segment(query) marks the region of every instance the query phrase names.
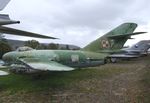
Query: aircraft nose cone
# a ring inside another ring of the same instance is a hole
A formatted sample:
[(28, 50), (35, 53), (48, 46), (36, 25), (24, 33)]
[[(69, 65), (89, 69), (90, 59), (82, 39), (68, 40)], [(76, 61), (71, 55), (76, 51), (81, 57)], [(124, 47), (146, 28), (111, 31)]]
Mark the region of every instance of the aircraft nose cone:
[(2, 59), (7, 62), (7, 61), (11, 61), (12, 59), (11, 53), (7, 53), (3, 55)]
[(0, 69), (0, 76), (4, 76), (10, 74), (4, 71), (1, 71)]

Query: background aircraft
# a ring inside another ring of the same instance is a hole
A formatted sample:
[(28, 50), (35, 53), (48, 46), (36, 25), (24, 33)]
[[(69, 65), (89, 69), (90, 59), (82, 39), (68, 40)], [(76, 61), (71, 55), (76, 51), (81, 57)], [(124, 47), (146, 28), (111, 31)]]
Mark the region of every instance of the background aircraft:
[(111, 55), (108, 56), (109, 59), (110, 57), (110, 62), (117, 62), (117, 60), (124, 59), (129, 59), (136, 58), (142, 56), (147, 55), (148, 50), (150, 47), (150, 40), (143, 40), (139, 42), (128, 48), (121, 49), (121, 51), (117, 53), (115, 53)]
[(3, 10), (10, 1), (11, 0), (0, 0), (0, 11)]
[(131, 47), (122, 49), (124, 51), (128, 54), (131, 55), (139, 55), (140, 56), (147, 55), (147, 52), (150, 47), (150, 40), (144, 40), (140, 41), (132, 46)]
[[(11, 20), (9, 17), (9, 15), (4, 14), (0, 14), (0, 33), (2, 33), (14, 35), (24, 36), (33, 37), (39, 38), (50, 39), (58, 39), (53, 37), (43, 35), (36, 33), (34, 33), (30, 32), (17, 29), (6, 27), (2, 26), (4, 25), (8, 25), (13, 24), (20, 23), (20, 21)], [(0, 11), (4, 9), (7, 4), (8, 4), (10, 0), (0, 0)], [(1, 35), (0, 37), (2, 38)]]
[(30, 32), (17, 29), (6, 27), (2, 25), (8, 25), (12, 24), (21, 23), (18, 21), (10, 20), (9, 16), (8, 15), (0, 14), (0, 33), (10, 34), (15, 35), (23, 36), (34, 37), (38, 38), (51, 39), (58, 39), (53, 37), (43, 35), (36, 33), (34, 33)]
[(133, 23), (124, 23), (106, 34), (103, 36), (94, 41), (82, 49), (77, 51), (65, 50), (34, 50), (30, 48), (24, 47), (26, 48), (20, 48), (16, 51), (7, 53), (3, 56), (3, 60), (8, 64), (10, 65), (11, 69), (9, 69), (13, 72), (18, 73), (30, 73), (42, 71), (70, 71), (75, 69), (76, 68), (88, 67), (93, 66), (97, 66), (105, 63), (105, 60), (108, 55), (107, 53), (100, 53), (100, 50), (104, 50), (102, 51), (109, 50), (113, 50), (117, 49), (117, 50), (122, 48), (124, 44), (130, 37), (132, 35), (144, 33), (145, 32), (139, 32), (133, 33), (133, 32), (137, 26), (137, 24)]

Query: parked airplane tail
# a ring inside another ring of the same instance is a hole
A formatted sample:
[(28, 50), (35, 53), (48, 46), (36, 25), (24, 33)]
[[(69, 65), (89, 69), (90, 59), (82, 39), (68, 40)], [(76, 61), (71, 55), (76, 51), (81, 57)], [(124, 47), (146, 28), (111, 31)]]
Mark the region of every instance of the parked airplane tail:
[(134, 35), (145, 33), (146, 32), (137, 32), (133, 33), (134, 30), (136, 29), (137, 25), (136, 23), (124, 23), (122, 24), (109, 32), (104, 35), (96, 40), (92, 42), (83, 48), (83, 50), (96, 52), (105, 51), (115, 50), (120, 49), (124, 46), (125, 42), (129, 39), (131, 39), (131, 36)]

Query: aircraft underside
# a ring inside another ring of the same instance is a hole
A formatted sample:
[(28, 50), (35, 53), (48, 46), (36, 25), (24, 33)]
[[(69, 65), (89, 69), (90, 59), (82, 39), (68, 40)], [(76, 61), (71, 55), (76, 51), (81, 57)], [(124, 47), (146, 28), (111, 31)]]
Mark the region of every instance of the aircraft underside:
[[(19, 63), (15, 63), (10, 66), (9, 71), (14, 73), (23, 74), (30, 74), (40, 72), (44, 72), (41, 70), (37, 70), (35, 67), (35, 69), (26, 64), (18, 62)], [(87, 60), (89, 61), (81, 62), (76, 62), (74, 63), (70, 62), (69, 64), (69, 62), (67, 63), (62, 64), (73, 68), (79, 69), (77, 68), (91, 67), (98, 66), (106, 63), (105, 62), (104, 60)], [(46, 68), (40, 68), (44, 70)]]

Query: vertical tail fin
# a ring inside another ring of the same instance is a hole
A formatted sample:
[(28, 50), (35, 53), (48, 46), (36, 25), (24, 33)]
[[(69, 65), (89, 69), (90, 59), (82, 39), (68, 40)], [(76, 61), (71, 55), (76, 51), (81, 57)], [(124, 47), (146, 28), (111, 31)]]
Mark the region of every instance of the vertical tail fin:
[(92, 42), (83, 48), (83, 50), (89, 51), (98, 52), (101, 50), (110, 50), (121, 49), (125, 43), (128, 39), (131, 39), (130, 36), (133, 35), (144, 33), (146, 32), (140, 32), (134, 33), (132, 32), (136, 29), (137, 25), (136, 23), (125, 23), (123, 24), (122, 24), (109, 32), (104, 35), (96, 40)]

